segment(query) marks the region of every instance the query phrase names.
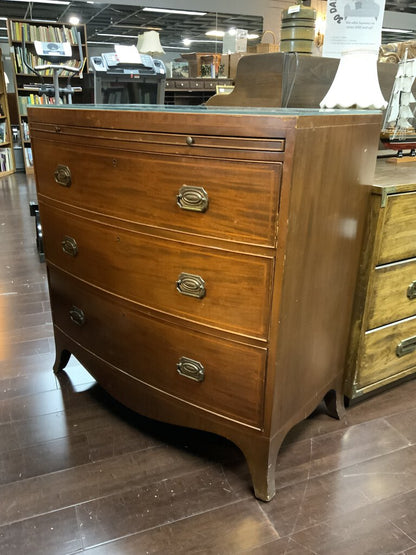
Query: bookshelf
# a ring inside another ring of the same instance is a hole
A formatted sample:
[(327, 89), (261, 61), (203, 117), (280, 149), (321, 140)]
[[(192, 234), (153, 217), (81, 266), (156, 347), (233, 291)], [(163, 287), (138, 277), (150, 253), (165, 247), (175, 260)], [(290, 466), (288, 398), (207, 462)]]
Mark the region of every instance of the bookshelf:
[(8, 105), (6, 84), (3, 64), (2, 61), (2, 53), (0, 49), (0, 177), (2, 177), (14, 173), (15, 169), (14, 156), (9, 112)]
[[(33, 173), (33, 161), (29, 129), (27, 117), (27, 109), (28, 105), (47, 104), (55, 104), (55, 98), (44, 95), (39, 95), (36, 90), (41, 83), (53, 84), (52, 70), (40, 71), (41, 76), (32, 73), (23, 62), (23, 53), (22, 40), (24, 35), (26, 47), (26, 61), (32, 66), (43, 65), (47, 63), (36, 55), (34, 45), (35, 40), (46, 42), (69, 42), (72, 47), (73, 60), (65, 62), (65, 66), (78, 67), (79, 63), (79, 55), (77, 39), (77, 31), (80, 34), (85, 65), (84, 72), (88, 71), (88, 55), (86, 41), (86, 33), (85, 24), (76, 26), (61, 22), (48, 22), (32, 20), (9, 19), (7, 23), (9, 42), (11, 49), (14, 70), (15, 88), (25, 168), (26, 173)], [(63, 70), (59, 76), (60, 85), (65, 87), (70, 72)], [(81, 86), (80, 76), (73, 76), (70, 83), (75, 86)], [(83, 93), (75, 93), (72, 101), (77, 102), (77, 94)], [(67, 99), (63, 97), (62, 102), (66, 103)]]

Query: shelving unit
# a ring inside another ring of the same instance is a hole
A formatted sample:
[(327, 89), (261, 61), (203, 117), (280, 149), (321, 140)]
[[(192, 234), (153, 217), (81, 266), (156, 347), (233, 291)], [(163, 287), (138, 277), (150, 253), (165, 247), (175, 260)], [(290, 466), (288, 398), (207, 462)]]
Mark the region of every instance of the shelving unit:
[[(35, 55), (34, 40), (56, 42), (70, 42), (74, 58), (64, 64), (76, 67), (79, 63), (79, 56), (77, 38), (77, 32), (80, 33), (82, 47), (85, 63), (84, 72), (88, 72), (88, 55), (86, 41), (86, 30), (84, 24), (76, 26), (61, 22), (49, 22), (30, 20), (8, 19), (8, 30), (9, 42), (12, 52), (13, 64), (15, 72), (15, 90), (16, 94), (25, 169), (26, 173), (33, 173), (33, 160), (29, 128), (27, 118), (27, 106), (39, 104), (55, 104), (55, 99), (37, 93), (37, 88), (42, 82), (52, 84), (53, 80), (52, 71), (42, 71), (40, 76), (31, 72), (23, 62), (23, 53), (22, 40), (24, 35), (26, 47), (26, 59), (32, 67), (46, 62)], [(70, 74), (66, 71), (62, 71), (59, 76), (59, 80), (64, 86)], [(80, 78), (75, 76), (70, 79), (72, 84), (76, 85), (80, 84)], [(77, 100), (77, 93), (74, 94), (74, 102), (80, 102), (81, 95)], [(64, 97), (63, 102), (67, 102)]]
[(12, 137), (9, 113), (8, 105), (6, 84), (2, 59), (2, 53), (0, 49), (0, 177), (2, 177), (14, 173), (15, 169), (14, 155), (12, 141)]

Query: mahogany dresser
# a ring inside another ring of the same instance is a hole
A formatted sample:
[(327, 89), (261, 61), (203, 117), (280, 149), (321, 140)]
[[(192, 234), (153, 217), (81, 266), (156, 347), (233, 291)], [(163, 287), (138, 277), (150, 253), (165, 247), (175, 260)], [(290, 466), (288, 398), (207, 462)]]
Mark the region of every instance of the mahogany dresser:
[(29, 112), (40, 212), (42, 221), (57, 353), (55, 371), (62, 370), (72, 353), (110, 394), (129, 407), (149, 417), (224, 435), (240, 447), (247, 460), (257, 497), (268, 501), (275, 494), (275, 463), (280, 444), (290, 428), (310, 414), (324, 397), (332, 410), (343, 410), (343, 376), (359, 257), (374, 170), (381, 117), (379, 113), (304, 111), (300, 110), (143, 106), (83, 106), (33, 108)]
[(416, 372), (416, 164), (413, 162), (394, 164), (380, 158), (377, 163), (368, 218), (355, 306), (345, 385), (345, 393), (351, 400), (387, 385)]

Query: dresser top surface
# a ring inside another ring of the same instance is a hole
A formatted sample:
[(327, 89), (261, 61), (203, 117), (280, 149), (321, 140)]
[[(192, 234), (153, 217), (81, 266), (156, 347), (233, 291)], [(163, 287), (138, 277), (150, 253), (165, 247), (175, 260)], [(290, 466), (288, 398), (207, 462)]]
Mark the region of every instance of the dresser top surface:
[(377, 159), (373, 190), (377, 194), (389, 194), (416, 191), (416, 161), (412, 161), (400, 163), (395, 163), (389, 162), (387, 158)]
[(56, 109), (63, 110), (83, 110), (106, 111), (141, 112), (178, 113), (195, 114), (219, 114), (224, 115), (235, 114), (242, 115), (291, 116), (324, 116), (333, 115), (380, 114), (379, 110), (353, 110), (331, 109), (321, 109), (265, 107), (211, 106), (191, 106), (169, 105), (143, 104), (64, 104), (56, 106), (38, 105), (35, 107), (44, 110)]

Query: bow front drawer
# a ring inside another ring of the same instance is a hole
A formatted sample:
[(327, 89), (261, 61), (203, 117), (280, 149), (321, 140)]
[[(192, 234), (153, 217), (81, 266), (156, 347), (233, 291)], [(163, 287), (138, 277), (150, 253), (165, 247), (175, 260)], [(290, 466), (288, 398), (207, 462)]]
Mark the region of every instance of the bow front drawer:
[(54, 315), (54, 325), (83, 347), (94, 353), (99, 353), (102, 359), (131, 376), (183, 401), (197, 405), (206, 410), (212, 411), (257, 427), (262, 417), (264, 378), (267, 350), (221, 339), (184, 328), (176, 327), (167, 322), (143, 314), (117, 298), (99, 291), (64, 273), (50, 267), (51, 303)]
[(270, 305), (273, 259), (263, 256), (257, 256), (192, 245), (116, 228), (52, 208), (46, 205), (41, 205), (46, 257), (49, 262), (90, 283), (141, 305), (207, 325), (263, 339), (267, 337)]
[(281, 163), (267, 163), (255, 161), (228, 160), (166, 155), (152, 155), (140, 152), (114, 151), (110, 149), (96, 149), (71, 145), (65, 145), (48, 142), (37, 142), (37, 174), (39, 198), (45, 197), (103, 214), (147, 225), (225, 239), (274, 246), (277, 230), (277, 208), (280, 191)]

